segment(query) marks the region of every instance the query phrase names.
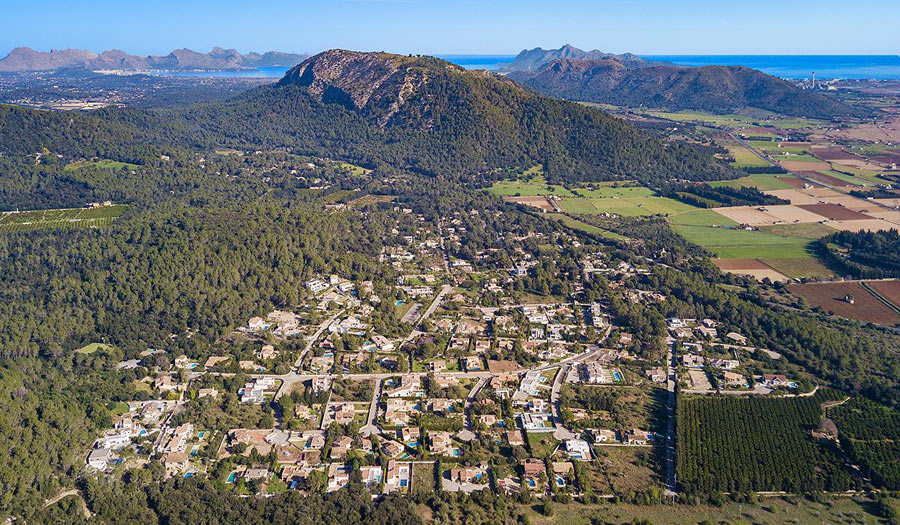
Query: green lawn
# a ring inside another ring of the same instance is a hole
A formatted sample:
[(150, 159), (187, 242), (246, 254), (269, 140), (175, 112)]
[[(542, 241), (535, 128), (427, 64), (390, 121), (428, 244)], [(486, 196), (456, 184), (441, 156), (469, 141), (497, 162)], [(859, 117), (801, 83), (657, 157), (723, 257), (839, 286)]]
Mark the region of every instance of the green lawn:
[(753, 174), (738, 179), (719, 181), (712, 181), (708, 182), (709, 185), (715, 187), (725, 186), (730, 187), (755, 187), (762, 191), (767, 191), (783, 189), (792, 189), (792, 186), (780, 180), (776, 174)]
[(551, 455), (556, 448), (559, 442), (553, 437), (553, 432), (526, 432), (527, 440), (528, 445), (533, 457), (542, 459)]
[(114, 348), (112, 345), (108, 345), (103, 343), (92, 343), (76, 350), (76, 354), (77, 353), (84, 355), (89, 355), (101, 350), (110, 350)]
[(77, 171), (88, 168), (118, 170), (122, 169), (124, 167), (130, 170), (136, 169), (140, 166), (134, 164), (104, 159), (103, 160), (93, 161), (79, 161), (68, 164), (64, 167), (64, 171), (69, 172)]
[(809, 256), (808, 248), (810, 241), (806, 239), (779, 236), (770, 233), (713, 227), (675, 224), (672, 228), (687, 240), (703, 247), (721, 258), (801, 258)]

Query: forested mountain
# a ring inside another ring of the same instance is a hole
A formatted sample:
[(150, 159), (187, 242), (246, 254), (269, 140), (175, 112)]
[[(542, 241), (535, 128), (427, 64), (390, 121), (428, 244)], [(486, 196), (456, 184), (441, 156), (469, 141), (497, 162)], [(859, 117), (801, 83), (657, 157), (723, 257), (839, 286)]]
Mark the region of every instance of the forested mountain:
[(304, 59), (306, 55), (270, 51), (263, 54), (253, 52), (242, 54), (235, 50), (215, 47), (208, 53), (195, 52), (189, 49), (177, 49), (164, 56), (142, 56), (132, 55), (117, 49), (108, 50), (98, 54), (87, 50), (70, 49), (41, 52), (25, 47), (17, 47), (0, 61), (0, 72), (43, 71), (70, 68), (132, 70), (164, 69), (169, 70), (231, 70), (249, 68), (279, 66), (292, 66)]
[(513, 71), (508, 76), (525, 84), (544, 94), (572, 100), (679, 110), (688, 109), (722, 113), (748, 107), (758, 108), (789, 115), (829, 119), (838, 117), (857, 116), (864, 114), (862, 110), (850, 106), (829, 95), (805, 91), (790, 82), (742, 66), (718, 66), (688, 67), (671, 65), (630, 63), (614, 57), (592, 60), (558, 58), (537, 71)]
[(731, 178), (733, 171), (704, 152), (680, 143), (665, 143), (644, 134), (626, 122), (593, 109), (536, 95), (509, 81), (484, 72), (468, 71), (440, 59), (335, 50), (316, 55), (293, 69), (275, 86), (261, 87), (225, 104), (202, 106), (181, 116), (197, 130), (190, 133), (191, 138), (213, 135), (219, 140), (292, 147), (304, 151), (333, 151), (367, 165), (387, 164), (428, 174), (441, 172), (469, 176), (503, 167), (542, 164), (551, 180), (607, 180), (626, 177), (643, 180)]
[(303, 154), (341, 157), (369, 167), (388, 166), (429, 175), (447, 173), (471, 182), (473, 176), (504, 168), (542, 164), (550, 181), (636, 179), (653, 183), (670, 179), (707, 180), (737, 177), (735, 170), (693, 146), (651, 138), (628, 123), (592, 108), (537, 95), (512, 82), (485, 72), (469, 71), (435, 58), (335, 50), (316, 55), (288, 72), (277, 85), (259, 87), (229, 101), (164, 111), (108, 109), (87, 116), (38, 113), (21, 109), (5, 109), (0, 124), (0, 143), (7, 152), (34, 153), (33, 144), (45, 145), (53, 151), (74, 152), (75, 144), (89, 157), (133, 147), (185, 145), (203, 148), (221, 146), (273, 148), (286, 147)]

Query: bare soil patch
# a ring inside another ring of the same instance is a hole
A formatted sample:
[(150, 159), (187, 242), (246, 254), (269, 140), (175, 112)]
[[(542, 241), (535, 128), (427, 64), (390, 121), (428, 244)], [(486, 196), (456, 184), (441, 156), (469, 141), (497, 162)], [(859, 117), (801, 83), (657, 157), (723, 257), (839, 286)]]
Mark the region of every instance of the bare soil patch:
[(863, 161), (864, 159), (846, 151), (841, 146), (827, 146), (829, 147), (810, 148), (809, 153), (816, 157), (825, 161), (842, 160), (858, 160)]
[[(857, 282), (835, 282), (829, 283), (793, 284), (787, 286), (791, 292), (803, 297), (811, 304), (820, 307), (827, 312), (840, 316), (861, 321), (885, 325), (892, 325), (900, 323), (900, 316), (869, 293)], [(848, 294), (852, 296), (853, 303), (843, 300)]]
[(506, 197), (505, 200), (509, 202), (513, 202), (535, 207), (551, 212), (555, 210), (545, 197), (541, 196), (529, 196), (527, 197)]
[(783, 161), (779, 163), (789, 171), (796, 173), (830, 169), (831, 165), (825, 162), (789, 161)]
[(867, 282), (867, 285), (884, 298), (900, 309), (900, 280), (892, 280), (890, 281), (871, 281)]
[(832, 221), (825, 223), (825, 225), (837, 230), (854, 232), (865, 231), (875, 231), (886, 230), (894, 228), (898, 228), (898, 226), (892, 222), (886, 220), (876, 219), (869, 219), (866, 220)]
[(802, 172), (798, 172), (798, 175), (832, 186), (841, 187), (851, 186), (852, 184), (841, 179), (825, 174), (812, 171), (806, 171)]
[(857, 211), (852, 210), (840, 205), (831, 203), (825, 204), (817, 204), (799, 205), (800, 208), (825, 217), (832, 220), (866, 220), (871, 219), (871, 217)]

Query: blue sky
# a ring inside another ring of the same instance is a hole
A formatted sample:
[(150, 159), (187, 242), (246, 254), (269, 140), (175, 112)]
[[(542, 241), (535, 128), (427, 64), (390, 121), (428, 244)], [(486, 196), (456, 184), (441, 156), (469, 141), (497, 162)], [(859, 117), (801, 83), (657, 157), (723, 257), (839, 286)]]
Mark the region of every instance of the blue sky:
[(651, 54), (900, 54), (897, 24), (900, 19), (900, 0), (845, 1), (769, 0), (732, 1), (670, 0), (629, 1), (543, 0), (333, 0), (322, 1), (146, 0), (0, 0), (0, 57), (18, 45), (38, 49), (85, 48), (95, 51), (116, 48), (137, 54), (164, 54), (181, 46), (207, 52), (214, 44), (244, 51), (276, 50), (312, 53), (334, 47), (353, 49), (435, 54), (462, 53), (513, 54), (526, 47), (557, 47), (568, 42), (580, 48)]

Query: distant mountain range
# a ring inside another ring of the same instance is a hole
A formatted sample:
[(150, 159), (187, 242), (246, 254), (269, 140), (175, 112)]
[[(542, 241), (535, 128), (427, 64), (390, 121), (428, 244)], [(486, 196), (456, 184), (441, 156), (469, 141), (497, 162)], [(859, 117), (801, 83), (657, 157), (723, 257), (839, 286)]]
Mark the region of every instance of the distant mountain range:
[(636, 67), (656, 62), (649, 62), (638, 56), (630, 53), (620, 54), (612, 54), (598, 50), (584, 51), (573, 46), (567, 44), (558, 49), (545, 50), (540, 47), (528, 50), (523, 50), (515, 57), (514, 61), (505, 67), (502, 71), (538, 71), (542, 69), (548, 64), (558, 59), (585, 60), (614, 60), (623, 64)]
[(272, 51), (261, 54), (253, 52), (242, 54), (233, 49), (214, 48), (208, 53), (202, 53), (186, 49), (178, 49), (164, 56), (135, 56), (119, 50), (109, 50), (98, 54), (85, 50), (71, 49), (42, 52), (25, 47), (14, 48), (5, 58), (0, 59), (0, 72), (47, 71), (68, 68), (81, 68), (93, 70), (147, 70), (151, 69), (164, 70), (233, 70), (280, 66), (291, 67), (303, 61), (308, 55), (295, 54)]
[(749, 68), (738, 66), (717, 66), (689, 67), (660, 62), (650, 62), (631, 54), (617, 55), (593, 51), (586, 52), (568, 45), (556, 50), (523, 50), (505, 70), (506, 75), (546, 95), (573, 100), (674, 110), (701, 110), (716, 113), (732, 112), (742, 108), (753, 107), (788, 115), (830, 119), (839, 117), (862, 116), (865, 112), (842, 102), (834, 96), (804, 90), (790, 82)]

